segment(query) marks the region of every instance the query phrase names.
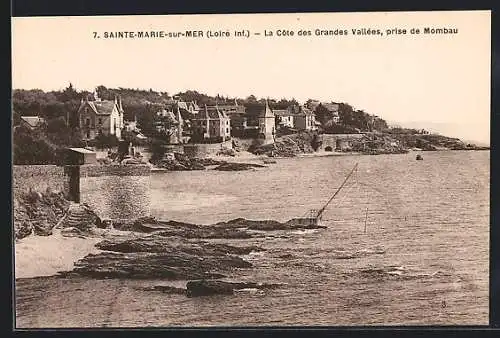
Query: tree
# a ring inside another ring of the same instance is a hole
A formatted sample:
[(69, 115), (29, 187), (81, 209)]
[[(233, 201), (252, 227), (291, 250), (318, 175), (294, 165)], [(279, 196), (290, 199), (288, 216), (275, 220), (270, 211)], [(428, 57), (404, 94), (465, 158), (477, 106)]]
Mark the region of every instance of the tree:
[(155, 139), (153, 139), (150, 146), (151, 156), (150, 162), (154, 164), (163, 159), (166, 152), (165, 146), (165, 142), (161, 140)]
[(13, 146), (13, 163), (16, 165), (41, 164), (51, 164), (55, 163), (55, 157), (56, 149), (43, 139), (35, 132), (23, 126), (19, 126), (14, 129)]
[(119, 141), (117, 137), (116, 136), (111, 134), (107, 135), (103, 134), (100, 134), (95, 137), (94, 142), (96, 148), (101, 149), (109, 149), (118, 146)]
[(68, 87), (64, 89), (60, 96), (61, 101), (65, 102), (73, 100), (79, 100), (80, 96), (80, 95), (73, 87), (72, 83), (70, 82)]

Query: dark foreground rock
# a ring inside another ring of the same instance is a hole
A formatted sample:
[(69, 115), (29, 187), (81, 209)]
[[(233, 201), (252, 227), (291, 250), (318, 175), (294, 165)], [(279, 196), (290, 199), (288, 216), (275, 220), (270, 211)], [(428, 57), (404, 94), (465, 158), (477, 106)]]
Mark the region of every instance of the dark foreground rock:
[(180, 294), (185, 295), (186, 293), (186, 289), (169, 286), (161, 285), (155, 285), (153, 286), (141, 288), (139, 289), (146, 291), (158, 291), (162, 292), (166, 294)]
[(218, 278), (226, 276), (221, 272), (230, 271), (235, 268), (248, 268), (253, 265), (239, 257), (230, 255), (224, 256), (195, 256), (184, 252), (170, 253), (150, 253), (138, 252), (130, 253), (108, 252), (103, 252), (96, 254), (90, 254), (76, 263), (72, 273), (85, 276), (100, 278), (119, 278), (140, 279), (163, 278), (172, 280), (181, 279), (214, 278)]
[(267, 166), (257, 164), (245, 163), (224, 163), (214, 168), (214, 170), (223, 171), (239, 171), (250, 170), (256, 168), (263, 168)]
[(202, 241), (191, 242), (180, 238), (159, 236), (157, 233), (142, 237), (123, 239), (108, 239), (98, 243), (95, 247), (106, 251), (96, 254), (88, 255), (76, 263), (73, 272), (80, 275), (95, 277), (147, 279), (151, 278), (182, 279), (215, 278), (223, 277), (225, 273), (237, 268), (251, 268), (252, 264), (241, 258), (237, 254), (245, 254), (263, 249), (255, 246), (239, 247), (223, 244), (200, 242)]
[(201, 242), (200, 241), (192, 242), (186, 241), (179, 238), (175, 239), (157, 235), (151, 235), (149, 236), (125, 240), (118, 240), (108, 239), (96, 244), (97, 248), (102, 250), (126, 253), (138, 252), (161, 253), (169, 253), (173, 254), (181, 252), (193, 255), (204, 256), (246, 255), (252, 252), (263, 251), (263, 248), (255, 246), (245, 246), (239, 247), (225, 244)]
[(186, 285), (186, 295), (189, 297), (194, 297), (216, 295), (233, 295), (235, 290), (248, 289), (266, 289), (275, 288), (280, 285), (274, 284), (262, 284), (251, 282), (228, 282), (217, 280), (197, 280), (193, 281), (189, 281)]

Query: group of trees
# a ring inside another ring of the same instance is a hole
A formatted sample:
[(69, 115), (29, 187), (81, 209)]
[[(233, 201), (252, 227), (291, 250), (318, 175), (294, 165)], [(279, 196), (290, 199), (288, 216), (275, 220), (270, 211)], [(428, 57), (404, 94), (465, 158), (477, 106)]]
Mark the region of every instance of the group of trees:
[[(18, 89), (13, 91), (12, 101), (14, 125), (18, 125), (22, 115), (40, 116), (46, 119), (47, 125), (37, 131), (28, 130), (24, 128), (16, 128), (14, 132), (14, 153), (15, 161), (19, 162), (54, 161), (48, 154), (58, 148), (70, 146), (80, 146), (85, 143), (79, 138), (77, 110), (83, 98), (94, 100), (94, 94), (85, 90), (77, 90), (71, 83), (63, 90), (45, 92), (39, 89), (26, 90)], [(156, 113), (163, 109), (167, 109), (179, 98), (187, 102), (194, 101), (202, 109), (204, 105), (233, 105), (236, 99), (239, 105), (243, 105), (249, 116), (256, 116), (266, 102), (266, 98), (258, 98), (253, 94), (245, 98), (229, 97), (221, 95), (212, 96), (193, 90), (178, 93), (172, 96), (165, 92), (126, 88), (109, 88), (101, 85), (96, 88), (97, 95), (104, 100), (113, 100), (120, 97), (127, 121), (137, 119), (138, 126), (144, 135), (152, 139), (168, 140), (175, 129), (176, 122), (167, 117), (159, 117)], [(334, 122), (332, 113), (322, 106), (318, 107), (315, 112), (317, 120), (321, 122), (323, 132), (334, 133), (379, 130), (388, 130), (387, 122), (382, 119), (357, 109), (346, 103), (339, 103), (339, 113), (340, 122)], [(267, 98), (270, 107), (274, 109), (285, 109), (292, 105), (298, 105), (297, 100), (283, 98), (279, 99)], [(97, 147), (114, 146), (117, 141), (115, 137), (100, 136), (94, 142)], [(125, 137), (133, 141), (136, 136), (130, 133), (124, 133)], [(156, 128), (159, 122), (162, 126), (164, 131), (158, 132)], [(253, 120), (249, 119), (249, 126)]]
[(66, 125), (65, 119), (60, 118), (49, 119), (46, 124), (41, 126), (37, 129), (33, 130), (22, 125), (16, 126), (13, 133), (13, 160), (14, 164), (57, 164), (61, 162), (63, 154), (63, 149), (69, 147), (81, 147), (85, 145), (81, 139), (78, 131)]

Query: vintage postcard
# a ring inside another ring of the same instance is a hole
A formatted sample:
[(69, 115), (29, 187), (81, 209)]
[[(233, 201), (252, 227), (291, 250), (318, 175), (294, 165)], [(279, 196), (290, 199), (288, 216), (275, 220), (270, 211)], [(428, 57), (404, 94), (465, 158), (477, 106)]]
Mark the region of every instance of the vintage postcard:
[(12, 26), (13, 241), (15, 249), (15, 325), (16, 329), (117, 327), (170, 327), (489, 325), (490, 62), (491, 11), (439, 11), (435, 12), (406, 12), (56, 17), (13, 17)]

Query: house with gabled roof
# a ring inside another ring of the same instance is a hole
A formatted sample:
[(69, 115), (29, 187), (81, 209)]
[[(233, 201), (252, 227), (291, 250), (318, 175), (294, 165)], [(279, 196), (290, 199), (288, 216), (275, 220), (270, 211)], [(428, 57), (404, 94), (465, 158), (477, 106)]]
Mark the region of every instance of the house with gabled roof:
[(100, 134), (107, 135), (114, 135), (119, 139), (121, 139), (121, 132), (124, 127), (124, 111), (122, 106), (121, 97), (116, 96), (114, 100), (101, 100), (97, 94), (95, 91), (93, 102), (86, 97), (81, 100), (80, 106), (77, 112), (78, 116), (79, 126), (83, 140), (91, 140)]
[(304, 130), (313, 131), (319, 129), (316, 122), (315, 115), (313, 111), (304, 106), (300, 106), (296, 108), (294, 116), (294, 127), (298, 130)]
[(195, 140), (214, 140), (218, 139), (222, 141), (230, 140), (231, 136), (230, 120), (226, 113), (218, 108), (218, 106), (212, 107), (205, 106), (198, 113), (191, 118), (192, 135)]
[(278, 126), (279, 127), (294, 128), (294, 119), (295, 113), (293, 112), (289, 109), (282, 109), (278, 110), (276, 109), (273, 111), (277, 118)]

